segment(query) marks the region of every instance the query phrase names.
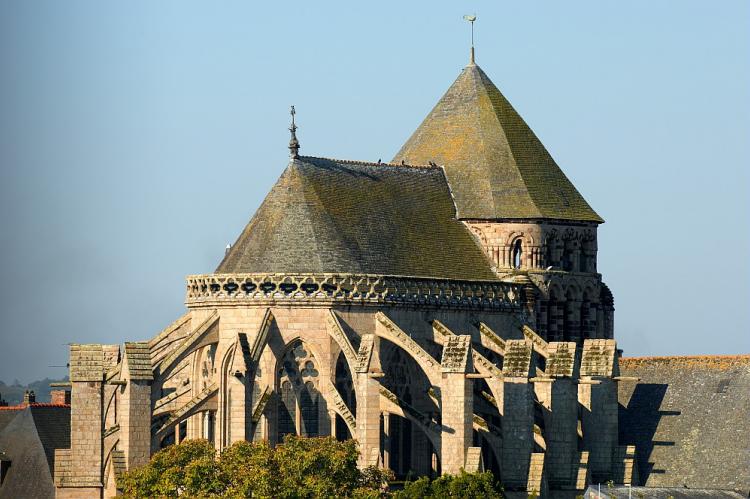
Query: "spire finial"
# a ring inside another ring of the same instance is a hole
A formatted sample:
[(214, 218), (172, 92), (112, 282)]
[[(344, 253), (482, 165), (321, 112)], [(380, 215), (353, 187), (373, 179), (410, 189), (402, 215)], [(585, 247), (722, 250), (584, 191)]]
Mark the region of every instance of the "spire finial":
[(477, 19), (476, 14), (472, 15), (463, 15), (463, 19), (471, 23), (471, 39), (470, 60), (470, 65), (474, 65), (475, 63), (474, 37), (474, 23)]
[(290, 156), (293, 160), (294, 159), (298, 158), (299, 154), (300, 145), (298, 140), (296, 134), (297, 127), (295, 123), (295, 115), (296, 113), (295, 108), (292, 104), (290, 111), (291, 117), (291, 125), (289, 129), (291, 136), (289, 144)]

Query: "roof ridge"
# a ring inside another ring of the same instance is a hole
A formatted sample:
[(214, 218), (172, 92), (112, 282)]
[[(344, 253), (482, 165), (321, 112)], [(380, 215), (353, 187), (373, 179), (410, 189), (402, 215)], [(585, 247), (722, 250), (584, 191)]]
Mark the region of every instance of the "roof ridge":
[(677, 355), (655, 356), (620, 357), (620, 361), (658, 359), (725, 359), (746, 358), (750, 359), (750, 354), (719, 354), (715, 355)]
[(345, 164), (350, 164), (368, 166), (375, 166), (417, 169), (425, 169), (429, 170), (438, 169), (442, 169), (442, 166), (438, 165), (419, 165), (395, 163), (381, 162), (380, 163), (374, 162), (332, 158), (328, 157), (310, 156), (300, 156), (296, 159), (304, 160), (304, 158), (325, 160)]
[(27, 408), (42, 407), (51, 407), (70, 408), (71, 406), (70, 404), (48, 403), (31, 403), (29, 404), (21, 404), (10, 406), (0, 406), (0, 410), (22, 410)]

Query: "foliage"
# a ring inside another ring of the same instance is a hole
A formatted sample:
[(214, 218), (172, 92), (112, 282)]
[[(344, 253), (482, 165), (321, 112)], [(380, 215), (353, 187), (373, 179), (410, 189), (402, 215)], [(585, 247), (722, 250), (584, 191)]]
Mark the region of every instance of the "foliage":
[[(273, 448), (266, 443), (238, 442), (218, 454), (207, 440), (188, 440), (157, 452), (146, 466), (131, 471), (119, 482), (127, 498), (212, 498), (219, 497), (242, 498), (271, 498), (302, 499), (344, 497), (359, 499), (378, 499), (389, 496), (386, 483), (393, 479), (393, 473), (373, 466), (361, 470), (357, 468), (358, 448), (355, 440), (340, 442), (331, 437), (311, 438), (287, 436), (284, 443)], [(463, 471), (458, 475), (445, 475), (433, 480), (426, 478), (406, 482), (404, 489), (393, 494), (393, 499), (450, 498), (503, 498), (502, 490), (491, 473), (467, 473)]]
[(122, 481), (124, 494), (129, 497), (139, 498), (154, 497), (176, 497), (180, 495), (191, 497), (204, 497), (219, 493), (221, 489), (214, 448), (206, 440), (189, 440), (177, 445), (168, 447), (154, 454), (148, 465), (131, 471), (125, 475)]
[(425, 477), (406, 483), (402, 491), (398, 491), (393, 494), (394, 499), (441, 498), (449, 498), (477, 499), (481, 498), (500, 499), (503, 495), (500, 487), (491, 473), (468, 473), (462, 470), (459, 475), (444, 475), (432, 481)]
[(281, 480), (280, 497), (344, 497), (349, 495), (359, 480), (359, 471), (357, 467), (358, 450), (355, 440), (339, 442), (330, 437), (318, 438), (303, 438), (289, 435), (276, 451), (276, 463)]
[(219, 464), (222, 474), (222, 480), (226, 484), (225, 495), (229, 497), (271, 497), (278, 490), (280, 477), (275, 468), (274, 450), (265, 442), (251, 443), (241, 441), (234, 444), (222, 452), (219, 458)]
[(211, 444), (204, 440), (189, 440), (157, 452), (146, 466), (129, 472), (122, 481), (124, 495), (131, 498), (174, 497), (196, 498), (219, 497), (313, 498), (322, 497), (353, 497), (359, 499), (374, 499), (382, 496), (381, 488), (386, 481), (393, 478), (390, 472), (375, 468), (357, 469), (358, 448), (355, 441), (339, 442), (330, 437), (312, 438), (288, 436), (282, 445), (272, 448), (266, 443), (237, 442), (217, 456)]

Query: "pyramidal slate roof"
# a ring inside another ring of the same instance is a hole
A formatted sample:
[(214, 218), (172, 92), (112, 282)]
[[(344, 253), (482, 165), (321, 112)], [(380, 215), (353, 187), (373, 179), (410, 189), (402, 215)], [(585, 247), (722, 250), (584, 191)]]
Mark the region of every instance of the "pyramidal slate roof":
[(459, 219), (550, 219), (602, 223), (603, 219), (591, 208), (558, 166), (537, 137), (479, 66), (472, 63), (464, 69), (457, 79), (393, 159), (393, 163), (426, 164), (433, 162), (443, 166), (454, 196)]
[(216, 273), (353, 273), (469, 280), (497, 280), (488, 260), (469, 231), (455, 216), (455, 209), (444, 173), (441, 168), (386, 165), (308, 157), (300, 157), (292, 160), (217, 269)]

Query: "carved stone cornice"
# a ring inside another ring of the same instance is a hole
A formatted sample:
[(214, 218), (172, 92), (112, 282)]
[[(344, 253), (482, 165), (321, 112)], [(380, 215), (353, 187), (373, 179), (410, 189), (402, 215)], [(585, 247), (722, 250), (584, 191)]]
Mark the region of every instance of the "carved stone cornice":
[(187, 276), (187, 307), (225, 306), (235, 304), (317, 303), (326, 304), (336, 303), (382, 305), (428, 306), (458, 308), (508, 310), (518, 310), (520, 306), (520, 291), (518, 286), (512, 283), (496, 281), (469, 281), (361, 274), (208, 274)]

